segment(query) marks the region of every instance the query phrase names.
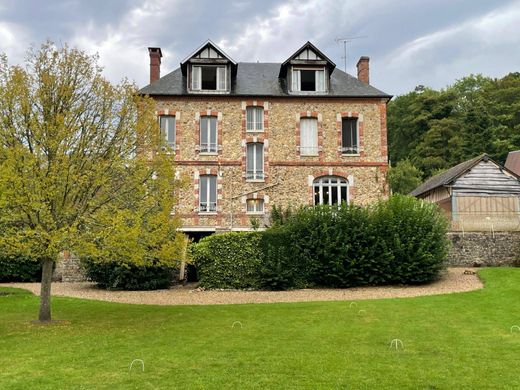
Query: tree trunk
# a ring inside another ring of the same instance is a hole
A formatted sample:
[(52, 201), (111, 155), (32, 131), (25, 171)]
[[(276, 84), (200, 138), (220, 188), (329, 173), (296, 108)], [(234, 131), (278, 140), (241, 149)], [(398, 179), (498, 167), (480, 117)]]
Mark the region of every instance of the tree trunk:
[(48, 259), (43, 261), (42, 271), (41, 286), (40, 299), (39, 322), (47, 322), (51, 321), (51, 287), (53, 267), (53, 261)]

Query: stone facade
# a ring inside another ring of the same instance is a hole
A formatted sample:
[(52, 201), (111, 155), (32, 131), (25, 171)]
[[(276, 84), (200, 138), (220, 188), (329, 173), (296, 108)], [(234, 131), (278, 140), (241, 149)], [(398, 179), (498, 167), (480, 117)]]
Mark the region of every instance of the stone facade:
[[(348, 179), (349, 202), (366, 205), (388, 195), (388, 187), (386, 181), (387, 162), (386, 99), (376, 98), (278, 97), (246, 99), (235, 96), (154, 96), (157, 103), (157, 115), (174, 115), (176, 119), (176, 134), (175, 157), (177, 171), (187, 184), (178, 193), (179, 203), (175, 211), (181, 217), (185, 231), (212, 231), (222, 229), (244, 230), (250, 228), (250, 218), (258, 218), (263, 225), (273, 205), (281, 206), (313, 204), (312, 181), (319, 176), (334, 175)], [(318, 122), (318, 137), (319, 153), (315, 156), (301, 156), (299, 150), (300, 119), (308, 117), (316, 118)], [(199, 213), (199, 176), (205, 174), (217, 175), (218, 200), (216, 213)], [(261, 180), (245, 180), (246, 146), (248, 142), (264, 143), (264, 166), (265, 178)], [(201, 153), (199, 149), (200, 136), (199, 121), (202, 115), (216, 116), (218, 120), (218, 152), (211, 154)], [(358, 119), (359, 142), (359, 154), (346, 156), (341, 154), (341, 121), (343, 117), (354, 117)], [(246, 110), (248, 106), (262, 107), (264, 111), (264, 132), (246, 132)], [(264, 199), (264, 213), (250, 214), (246, 213), (246, 202), (248, 198)]]
[(85, 271), (81, 265), (78, 257), (67, 251), (65, 251), (60, 254), (53, 273), (53, 280), (57, 281), (66, 282), (83, 282), (87, 280), (86, 276)]
[(495, 266), (520, 265), (520, 232), (498, 232), (494, 233), (484, 232), (474, 232), (468, 233), (456, 232), (447, 233), (452, 243), (452, 247), (448, 257), (449, 266)]

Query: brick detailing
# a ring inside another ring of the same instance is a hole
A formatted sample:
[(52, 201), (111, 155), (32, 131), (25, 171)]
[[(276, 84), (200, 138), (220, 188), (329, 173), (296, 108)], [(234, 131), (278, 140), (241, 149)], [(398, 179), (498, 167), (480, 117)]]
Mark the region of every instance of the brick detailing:
[(481, 232), (472, 232), (468, 233), (456, 232), (449, 232), (448, 236), (452, 243), (448, 258), (448, 264), (452, 266), (494, 266), (517, 265), (520, 260), (520, 232)]
[[(241, 106), (242, 107), (241, 114), (241, 125), (242, 147), (241, 161), (242, 169), (242, 179), (246, 181), (247, 157), (247, 143), (259, 143), (263, 144), (264, 162), (263, 160), (264, 170), (264, 178), (263, 182), (268, 183), (269, 181), (269, 144), (268, 140), (269, 134), (269, 111), (268, 109), (269, 103), (266, 101), (246, 100), (248, 101), (242, 101)], [(263, 132), (247, 131), (247, 117), (246, 113), (248, 107), (263, 107), (263, 121), (264, 119), (263, 128), (264, 128)]]
[(366, 156), (364, 146), (364, 126), (363, 115), (357, 112), (342, 112), (337, 114), (336, 118), (337, 136), (337, 157), (340, 158), (350, 156), (347, 154), (342, 154), (342, 118), (357, 118), (358, 143), (358, 147), (359, 155), (362, 159)]
[[(353, 203), (355, 193), (355, 189), (354, 185), (350, 181), (351, 176), (347, 173), (343, 171), (338, 171), (331, 168), (326, 171), (324, 170), (314, 171), (312, 177), (313, 181), (323, 176), (335, 176), (340, 177), (345, 179), (349, 182), (348, 189), (348, 195), (349, 203)], [(314, 198), (313, 183), (309, 186), (310, 190), (310, 205), (314, 205)]]
[[(222, 211), (223, 189), (223, 185), (222, 177), (219, 173), (219, 167), (214, 167), (201, 170), (195, 170), (193, 173), (193, 208), (194, 212), (205, 215), (209, 215), (220, 214)], [(200, 176), (203, 175), (207, 175), (216, 176), (217, 180), (217, 198), (216, 213), (211, 213), (199, 212)]]
[(175, 149), (174, 147), (175, 155), (175, 161), (180, 158), (181, 150), (179, 146), (180, 144), (179, 140), (182, 138), (182, 128), (180, 118), (180, 112), (173, 110), (165, 109), (156, 111), (156, 112), (159, 121), (161, 116), (175, 116)]
[(307, 111), (305, 112), (300, 112), (296, 119), (295, 133), (296, 139), (297, 150), (297, 154), (300, 158), (315, 157), (313, 156), (309, 156), (301, 155), (301, 131), (300, 126), (302, 118), (313, 118), (317, 120), (318, 142), (318, 153), (319, 161), (323, 161), (324, 154), (323, 151), (323, 139), (324, 141), (323, 132), (323, 126), (322, 115), (316, 111)]
[(200, 141), (201, 143), (200, 134), (200, 117), (205, 116), (217, 117), (217, 153), (215, 154), (222, 155), (222, 134), (223, 130), (222, 123), (222, 113), (220, 112), (208, 109), (209, 110), (197, 112), (195, 116), (195, 121), (196, 143), (197, 141), (196, 148), (196, 153), (200, 155)]
[(381, 157), (385, 160), (383, 161), (387, 161), (388, 157), (387, 134), (387, 116), (386, 112), (387, 108), (387, 105), (385, 101), (383, 101), (379, 104), (380, 116), (381, 139)]

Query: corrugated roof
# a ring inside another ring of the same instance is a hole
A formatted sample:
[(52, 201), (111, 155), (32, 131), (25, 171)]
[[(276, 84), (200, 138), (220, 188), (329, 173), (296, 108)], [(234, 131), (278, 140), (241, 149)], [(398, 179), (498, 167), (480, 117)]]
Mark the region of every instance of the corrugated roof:
[(447, 185), (455, 179), (459, 177), (480, 162), (484, 157), (488, 157), (485, 153), (481, 155), (474, 158), (461, 163), (451, 168), (446, 171), (432, 177), (425, 182), (410, 193), (410, 195), (414, 196), (418, 196), (429, 191), (434, 189), (440, 186)]
[[(243, 62), (238, 63), (236, 79), (232, 86), (231, 92), (225, 96), (264, 96), (287, 97), (299, 97), (303, 95), (289, 94), (284, 79), (278, 78), (281, 63), (252, 63)], [(391, 96), (375, 88), (360, 81), (356, 78), (336, 68), (331, 75), (330, 89), (327, 93), (312, 95), (318, 97), (372, 97), (391, 98)], [(188, 95), (198, 95), (195, 93), (188, 93), (186, 77), (182, 75), (180, 67), (165, 76), (141, 89), (140, 94), (181, 96)], [(212, 95), (205, 92), (204, 96)], [(215, 94), (215, 96), (222, 96), (222, 94)]]
[(517, 175), (520, 176), (520, 150), (516, 150), (518, 151), (513, 151), (509, 152), (506, 160), (505, 167)]

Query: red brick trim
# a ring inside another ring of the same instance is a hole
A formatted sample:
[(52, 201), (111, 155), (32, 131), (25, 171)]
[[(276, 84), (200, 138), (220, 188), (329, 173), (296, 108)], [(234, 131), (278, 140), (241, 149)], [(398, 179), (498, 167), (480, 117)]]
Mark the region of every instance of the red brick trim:
[(296, 122), (295, 131), (297, 150), (297, 154), (299, 158), (316, 157), (312, 156), (301, 155), (301, 149), (300, 151), (301, 143), (301, 131), (300, 126), (302, 118), (313, 118), (317, 120), (318, 142), (318, 153), (319, 161), (323, 161), (324, 154), (323, 151), (323, 132), (322, 115), (315, 111), (308, 111), (304, 112), (301, 112), (297, 118)]
[[(212, 168), (207, 168), (200, 170), (195, 170), (193, 173), (194, 181), (193, 179), (194, 188), (193, 192), (194, 198), (194, 211), (197, 215), (212, 216), (212, 213), (199, 213), (200, 191), (200, 176), (210, 175), (211, 176), (216, 176), (217, 180), (217, 187), (216, 216), (220, 215), (222, 212), (221, 206), (223, 202), (223, 180), (219, 174), (219, 167), (214, 167)], [(198, 220), (196, 223), (198, 224)]]
[(381, 102), (379, 105), (380, 113), (380, 117), (381, 139), (381, 156), (387, 161), (388, 156), (387, 133), (387, 116), (386, 111), (387, 107), (386, 102)]
[(364, 158), (366, 155), (364, 148), (364, 124), (363, 117), (360, 113), (356, 112), (342, 112), (337, 115), (336, 125), (337, 127), (337, 154), (338, 158), (347, 157), (350, 155), (342, 153), (342, 118), (357, 118), (358, 140), (359, 142), (358, 147), (359, 153), (359, 157)]
[(354, 166), (358, 167), (381, 166), (388, 166), (388, 162), (377, 162), (355, 161), (327, 162), (315, 161), (273, 161), (269, 163), (272, 166), (324, 166), (345, 167)]
[(177, 165), (182, 166), (216, 166), (220, 165), (221, 166), (239, 166), (242, 164), (241, 161), (225, 160), (212, 160), (214, 161), (206, 160), (202, 161), (196, 160), (180, 160), (175, 162)]
[[(263, 182), (268, 183), (269, 181), (269, 144), (268, 140), (269, 134), (269, 102), (265, 101), (248, 100), (246, 101), (242, 101), (241, 119), (242, 125), (242, 129), (241, 133), (242, 137), (242, 153), (241, 157), (242, 169), (242, 177), (244, 181), (246, 181), (247, 157), (247, 143), (262, 143), (263, 145), (264, 178)], [(247, 132), (247, 115), (246, 117), (247, 107), (262, 107), (264, 111), (264, 128), (263, 132)]]
[(175, 161), (179, 158), (181, 153), (180, 144), (179, 140), (182, 138), (182, 129), (181, 122), (178, 117), (181, 113), (175, 110), (164, 109), (156, 111), (157, 117), (159, 121), (161, 116), (175, 116)]
[(220, 155), (222, 154), (222, 135), (223, 131), (222, 122), (222, 113), (217, 111), (211, 110), (207, 109), (209, 110), (197, 112), (195, 117), (196, 139), (197, 144), (196, 147), (196, 153), (200, 155), (200, 117), (205, 116), (217, 117), (217, 154)]

